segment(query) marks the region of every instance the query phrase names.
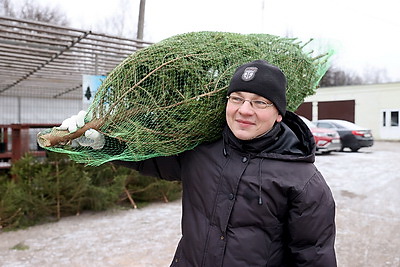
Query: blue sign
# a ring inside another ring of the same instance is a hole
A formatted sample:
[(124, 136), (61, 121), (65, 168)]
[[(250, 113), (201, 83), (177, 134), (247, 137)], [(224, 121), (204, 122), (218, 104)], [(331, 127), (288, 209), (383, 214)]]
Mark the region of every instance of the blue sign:
[(82, 87), (82, 91), (83, 95), (82, 94), (83, 103), (88, 104), (90, 104), (93, 100), (96, 93), (98, 89), (106, 77), (107, 76), (99, 75), (83, 75)]

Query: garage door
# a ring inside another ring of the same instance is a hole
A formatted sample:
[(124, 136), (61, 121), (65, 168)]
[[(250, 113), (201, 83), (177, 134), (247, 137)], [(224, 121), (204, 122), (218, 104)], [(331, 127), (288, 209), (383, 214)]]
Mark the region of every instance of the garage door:
[(355, 100), (348, 100), (344, 101), (334, 101), (318, 102), (318, 119), (337, 119), (346, 120), (352, 122), (356, 121), (355, 120)]
[[(318, 102), (318, 119), (339, 119), (346, 120), (351, 122), (355, 122), (355, 100), (347, 100), (345, 101), (328, 101)], [(311, 121), (313, 117), (312, 110), (312, 102), (303, 102), (295, 112), (296, 113), (309, 119)]]
[(303, 102), (299, 107), (295, 112), (295, 113), (304, 117), (310, 120), (312, 120), (312, 102)]

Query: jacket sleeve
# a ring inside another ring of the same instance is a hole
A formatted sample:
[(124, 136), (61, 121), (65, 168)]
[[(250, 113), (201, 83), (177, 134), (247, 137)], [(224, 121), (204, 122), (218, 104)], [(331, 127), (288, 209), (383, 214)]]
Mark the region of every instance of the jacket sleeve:
[[(114, 164), (137, 170), (144, 175), (151, 176), (166, 180), (180, 180), (180, 164), (179, 155), (174, 156), (152, 158), (147, 160), (139, 161), (126, 161), (118, 160), (110, 161)], [(117, 140), (117, 139), (106, 136), (105, 139), (105, 145), (101, 151), (109, 156), (122, 154), (126, 148), (125, 143)]]
[(152, 158), (147, 160), (135, 162), (133, 161), (113, 161), (112, 163), (134, 169), (138, 171), (142, 174), (147, 176), (151, 176), (170, 181), (177, 180), (181, 180), (180, 169), (180, 163), (179, 156), (168, 156), (166, 157), (160, 157)]
[(308, 181), (304, 188), (300, 189), (290, 202), (289, 209), (289, 218), (288, 222), (289, 238), (289, 247), (292, 257), (294, 266), (332, 267), (337, 266), (334, 247), (335, 235), (335, 203), (330, 189), (320, 173), (316, 172), (314, 176)]

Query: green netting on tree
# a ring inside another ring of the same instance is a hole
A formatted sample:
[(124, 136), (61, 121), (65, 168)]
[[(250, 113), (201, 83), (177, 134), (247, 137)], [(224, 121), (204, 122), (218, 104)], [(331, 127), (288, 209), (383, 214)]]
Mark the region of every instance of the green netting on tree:
[(288, 83), (287, 92), (288, 110), (295, 110), (303, 101), (305, 97), (312, 94), (328, 67), (328, 54), (316, 56), (304, 50), (304, 44), (293, 38), (286, 38), (265, 34), (243, 34), (219, 32), (195, 32), (174, 36), (136, 52), (126, 59), (109, 74), (102, 84), (89, 108), (89, 112), (97, 123), (95, 128), (105, 135), (121, 142), (108, 142), (105, 148), (97, 151), (87, 147), (74, 147), (69, 145), (46, 147), (48, 150), (70, 154), (72, 160), (93, 165), (98, 165), (111, 160), (137, 161), (159, 156), (173, 155), (192, 148), (201, 143), (215, 140), (220, 137), (225, 120), (226, 91), (231, 77), (239, 65), (258, 59), (263, 59), (279, 67), (287, 77)]

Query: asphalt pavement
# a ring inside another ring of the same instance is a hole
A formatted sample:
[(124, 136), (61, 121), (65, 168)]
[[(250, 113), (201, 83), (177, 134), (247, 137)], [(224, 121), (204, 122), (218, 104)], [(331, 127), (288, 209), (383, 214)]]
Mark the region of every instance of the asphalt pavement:
[(338, 266), (348, 267), (367, 266), (376, 267), (389, 266), (400, 267), (400, 142), (375, 142), (373, 147), (360, 149), (359, 152), (335, 152), (329, 155), (317, 155), (316, 164), (325, 177), (333, 193), (337, 206), (337, 214), (336, 218), (337, 226), (336, 253), (337, 251)]

